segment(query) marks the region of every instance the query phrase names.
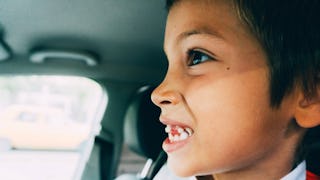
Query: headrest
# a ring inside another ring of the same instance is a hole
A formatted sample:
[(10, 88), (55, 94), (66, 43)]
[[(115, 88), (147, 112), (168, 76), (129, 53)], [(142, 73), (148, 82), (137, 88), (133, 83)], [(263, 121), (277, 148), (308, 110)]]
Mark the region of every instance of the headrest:
[(164, 130), (165, 126), (159, 122), (160, 109), (152, 103), (151, 98), (151, 94), (154, 88), (144, 87), (139, 90), (132, 101), (129, 106), (125, 117), (124, 132), (124, 138), (125, 142), (129, 147), (130, 149), (143, 156), (155, 160), (159, 154), (162, 148), (162, 143), (166, 136), (167, 136)]

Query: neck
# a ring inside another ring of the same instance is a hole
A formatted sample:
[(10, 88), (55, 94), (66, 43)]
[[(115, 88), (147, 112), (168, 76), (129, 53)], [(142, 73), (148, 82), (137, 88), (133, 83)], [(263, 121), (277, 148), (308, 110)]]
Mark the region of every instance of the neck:
[(258, 160), (254, 160), (254, 164), (250, 163), (246, 166), (238, 169), (236, 167), (234, 170), (215, 174), (209, 176), (197, 177), (197, 179), (202, 180), (232, 180), (237, 179), (246, 180), (257, 179), (261, 180), (280, 179), (289, 173), (292, 169), (294, 165), (293, 158), (294, 160), (295, 152), (296, 147), (290, 145), (285, 148), (276, 149), (268, 154), (263, 158)]

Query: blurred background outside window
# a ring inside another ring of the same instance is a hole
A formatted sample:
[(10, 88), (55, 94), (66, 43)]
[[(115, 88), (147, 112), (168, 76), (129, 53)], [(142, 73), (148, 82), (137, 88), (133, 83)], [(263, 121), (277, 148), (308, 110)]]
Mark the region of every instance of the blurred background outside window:
[(100, 85), (92, 80), (83, 77), (61, 76), (2, 76), (0, 79), (0, 179), (29, 179), (64, 180), (77, 179), (83, 169), (93, 143), (93, 139), (94, 135), (98, 134), (100, 129), (100, 122), (107, 103), (107, 95), (104, 90)]

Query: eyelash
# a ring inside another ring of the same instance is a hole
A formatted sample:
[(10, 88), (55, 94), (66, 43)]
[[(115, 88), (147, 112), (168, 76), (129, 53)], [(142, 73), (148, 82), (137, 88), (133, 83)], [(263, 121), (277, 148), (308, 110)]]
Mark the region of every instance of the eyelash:
[[(208, 54), (196, 49), (191, 49), (187, 51), (187, 65), (190, 66), (194, 66), (207, 61), (210, 60), (215, 60), (215, 58), (214, 58), (209, 55)], [(204, 57), (206, 58), (203, 58)]]

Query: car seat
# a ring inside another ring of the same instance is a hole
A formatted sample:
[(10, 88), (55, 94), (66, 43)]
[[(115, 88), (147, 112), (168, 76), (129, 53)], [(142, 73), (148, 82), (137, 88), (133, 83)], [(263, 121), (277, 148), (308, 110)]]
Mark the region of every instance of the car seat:
[(320, 126), (318, 126), (316, 127), (311, 129), (307, 132), (306, 137), (308, 140), (309, 141), (305, 144), (310, 147), (308, 149), (308, 151), (306, 156), (307, 168), (310, 171), (318, 176), (320, 176)]
[(136, 153), (147, 158), (148, 159), (144, 167), (141, 172), (137, 175), (127, 174), (122, 175), (116, 178), (116, 180), (120, 180), (141, 179), (145, 180), (152, 179), (166, 161), (166, 153), (161, 150), (162, 143), (166, 136), (167, 136), (164, 130), (165, 126), (160, 123), (159, 119), (160, 113), (160, 109), (152, 103), (151, 98), (151, 94), (154, 88), (148, 87), (144, 87), (139, 89), (129, 106), (125, 117), (124, 128), (124, 140), (130, 149)]

